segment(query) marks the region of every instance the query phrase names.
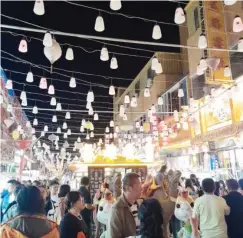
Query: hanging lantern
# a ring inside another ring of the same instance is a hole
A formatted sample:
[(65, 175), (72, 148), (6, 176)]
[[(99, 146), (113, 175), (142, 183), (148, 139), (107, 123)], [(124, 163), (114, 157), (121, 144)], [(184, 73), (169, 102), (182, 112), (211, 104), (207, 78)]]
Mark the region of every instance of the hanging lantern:
[(50, 103), (51, 106), (56, 106), (56, 98), (54, 97), (52, 97)]
[(231, 71), (230, 67), (226, 66), (225, 65), (224, 72), (224, 77), (231, 77), (232, 73), (231, 75)]
[(39, 87), (41, 89), (47, 89), (47, 82), (46, 78), (42, 77), (40, 80)]
[(63, 138), (65, 139), (69, 138), (68, 137), (67, 133), (64, 133)]
[(38, 125), (38, 119), (36, 117), (33, 121), (33, 125), (36, 126)]
[(51, 33), (48, 31), (47, 31), (44, 36), (43, 41), (43, 45), (46, 47), (52, 47), (53, 42), (52, 39)]
[(184, 93), (183, 89), (178, 89), (178, 96), (179, 98), (184, 97)]
[(92, 106), (90, 109), (89, 107), (88, 115), (93, 115), (94, 113)]
[(155, 55), (155, 57), (153, 57), (151, 65), (151, 69), (154, 70), (156, 70), (157, 66), (157, 65), (159, 62), (158, 63), (158, 59)]
[(81, 142), (81, 138), (79, 136), (77, 139), (78, 144), (79, 143)]
[(164, 71), (163, 70), (162, 66), (160, 62), (158, 62), (156, 66), (155, 72), (157, 73), (155, 74), (160, 74)]
[(115, 127), (115, 132), (118, 133), (120, 132), (120, 130), (118, 126)]
[(162, 38), (162, 35), (160, 26), (157, 24), (155, 24), (153, 28), (152, 38), (156, 40), (158, 40)]
[(224, 4), (227, 5), (232, 5), (236, 3), (238, 1), (236, 0), (224, 0)]
[(150, 97), (150, 91), (148, 87), (146, 87), (144, 91), (144, 97)]
[(65, 121), (63, 124), (63, 128), (62, 126), (63, 129), (67, 129), (67, 123)]
[(60, 46), (55, 39), (52, 39), (52, 46), (50, 47), (44, 47), (44, 53), (47, 59), (50, 61), (51, 65), (51, 73), (52, 71), (52, 66), (54, 63), (56, 61), (61, 57), (62, 53), (61, 47)]
[(116, 131), (113, 135), (114, 139), (116, 139), (118, 135), (117, 135)]
[(185, 20), (185, 15), (183, 9), (181, 7), (177, 7), (175, 12), (174, 21), (176, 24), (182, 24), (184, 23), (186, 19)]
[(201, 49), (206, 49), (207, 47), (207, 39), (205, 35), (203, 34), (201, 34), (198, 41), (198, 47)]
[(71, 135), (72, 133), (71, 134), (71, 129), (68, 129), (67, 131), (67, 135)]
[(76, 88), (76, 79), (73, 77), (72, 76), (69, 83), (69, 87), (72, 88)]
[(91, 139), (90, 138), (89, 134), (87, 132), (86, 139), (87, 140)]
[(57, 121), (57, 116), (55, 115), (53, 115), (52, 120), (52, 122), (56, 123)]
[(94, 95), (93, 91), (90, 90), (87, 95), (87, 102), (94, 102)]
[(208, 66), (211, 70), (215, 71), (217, 68), (220, 62), (220, 58), (219, 58), (212, 56), (213, 57), (208, 57), (206, 60)]
[(71, 119), (71, 115), (70, 112), (66, 112), (65, 119)]
[(45, 136), (45, 132), (43, 130), (41, 133), (41, 137), (44, 137)]
[(110, 8), (115, 11), (116, 11), (120, 10), (122, 6), (121, 1), (122, 0), (110, 0)]
[(48, 132), (48, 126), (46, 124), (44, 127), (44, 132)]
[(110, 127), (114, 127), (114, 121), (112, 119), (110, 122)]
[(60, 101), (58, 104), (57, 102), (56, 111), (62, 111), (62, 107)]
[(94, 138), (94, 133), (95, 132), (91, 131), (90, 136), (92, 138)]
[(125, 112), (123, 116), (123, 121), (127, 121), (128, 117), (127, 119), (127, 116)]
[(34, 5), (34, 9), (33, 10), (35, 14), (40, 16), (43, 15), (44, 15), (45, 11), (44, 2), (43, 0), (36, 0)]
[(49, 85), (48, 92), (48, 94), (53, 95), (55, 94), (55, 89), (53, 85), (51, 85), (53, 84)]
[(27, 73), (26, 82), (32, 83), (34, 81), (33, 77), (33, 73), (30, 71)]
[(124, 117), (123, 116), (125, 112), (125, 110), (124, 105), (120, 105), (119, 112), (120, 117)]
[(105, 132), (105, 133), (109, 133), (110, 129), (109, 131), (109, 127), (106, 127)]
[(91, 102), (87, 102), (86, 105), (86, 109), (90, 109), (92, 106)]
[(197, 67), (197, 72), (196, 72), (198, 76), (205, 74), (204, 73), (203, 69), (201, 67), (199, 63)]
[(157, 101), (158, 105), (161, 105), (159, 106), (163, 105), (163, 99), (161, 95), (159, 98), (158, 96), (158, 103)]
[(34, 114), (38, 114), (38, 107), (36, 106), (34, 106), (32, 112)]
[(84, 126), (81, 126), (80, 128), (80, 132), (84, 132)]
[(131, 100), (131, 107), (134, 107), (132, 108), (137, 107), (137, 100), (136, 96), (133, 96)]
[(5, 85), (5, 88), (9, 90), (13, 89), (13, 83), (11, 79), (8, 79)]
[(208, 68), (207, 63), (205, 59), (206, 58), (201, 58), (200, 60), (200, 64), (199, 64), (202, 71), (203, 69), (203, 71), (207, 70), (207, 66)]
[(66, 52), (66, 54), (65, 58), (70, 61), (74, 60), (74, 56), (73, 49), (69, 47)]
[(18, 52), (25, 53), (28, 51), (27, 41), (24, 39), (23, 38), (20, 42), (18, 50), (20, 51)]
[(237, 15), (237, 17), (236, 15), (233, 21), (233, 32), (238, 32), (236, 33), (243, 31), (243, 27), (242, 18), (241, 20), (240, 16)]
[(95, 22), (95, 28), (94, 26), (95, 31), (99, 32), (103, 32), (105, 30), (105, 26), (103, 18), (101, 15), (98, 15)]
[(82, 119), (81, 125), (84, 126), (85, 126), (86, 122), (85, 119)]
[(239, 42), (238, 40), (238, 50), (239, 52), (243, 52), (243, 38), (240, 38)]
[(104, 45), (101, 50), (100, 56), (100, 60), (103, 61), (108, 61), (109, 59), (109, 54), (108, 50)]
[(156, 108), (154, 104), (152, 104), (151, 109), (151, 110), (153, 114), (156, 113)]
[(22, 100), (21, 105), (23, 106), (27, 106), (27, 100)]
[(118, 62), (116, 57), (114, 55), (111, 59), (110, 66), (111, 69), (117, 69), (118, 67)]
[(109, 95), (114, 96), (115, 94), (115, 88), (112, 84), (109, 88)]
[(124, 100), (124, 104), (130, 104), (130, 99), (129, 95), (125, 95)]
[(30, 121), (27, 121), (26, 123), (26, 127), (29, 128), (31, 127), (31, 125)]

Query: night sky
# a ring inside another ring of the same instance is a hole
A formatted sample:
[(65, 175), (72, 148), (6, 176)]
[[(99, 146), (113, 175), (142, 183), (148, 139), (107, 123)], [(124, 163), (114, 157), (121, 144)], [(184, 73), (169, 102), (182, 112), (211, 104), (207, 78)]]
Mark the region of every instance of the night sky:
[[(110, 61), (106, 62), (99, 61), (100, 52), (88, 53), (79, 48), (73, 48), (74, 52), (74, 61), (68, 61), (64, 58), (68, 44), (85, 47), (84, 48), (89, 51), (102, 49), (103, 43), (71, 37), (67, 37), (56, 35), (55, 38), (61, 44), (67, 43), (67, 45), (61, 45), (62, 49), (62, 56), (54, 65), (54, 70), (52, 74), (45, 72), (45, 77), (51, 77), (55, 79), (52, 82), (56, 90), (56, 98), (60, 100), (64, 109), (84, 110), (86, 105), (86, 95), (90, 87), (89, 85), (80, 85), (78, 79), (106, 86), (107, 88), (93, 86), (92, 89), (95, 95), (95, 101), (93, 104), (94, 111), (99, 110), (108, 110), (112, 111), (112, 97), (108, 95), (108, 88), (113, 78), (112, 82), (116, 86), (127, 87), (137, 75), (156, 51), (178, 52), (180, 49), (172, 48), (154, 47), (143, 45), (112, 43), (126, 46), (148, 50), (146, 51), (125, 49), (114, 46), (106, 45), (110, 52), (122, 53), (136, 55), (134, 56), (127, 56), (115, 54), (118, 60), (119, 68), (116, 70), (109, 69)], [(98, 11), (71, 5), (65, 2), (59, 1), (45, 1), (45, 14), (42, 16), (35, 15), (33, 11), (34, 2), (28, 1), (5, 1), (1, 3), (1, 10), (2, 14), (17, 18), (47, 28), (65, 32), (95, 35), (136, 40), (153, 41), (152, 36), (153, 22), (147, 22), (135, 19), (128, 19), (121, 16), (113, 15), (102, 13), (105, 23), (106, 30), (100, 34), (94, 30), (95, 19), (99, 13)], [(12, 62), (6, 59), (2, 58), (1, 63), (2, 68), (21, 72), (25, 74), (12, 73), (11, 78), (14, 82), (13, 87), (18, 98), (24, 83), (28, 99), (28, 106), (34, 106), (36, 99), (36, 105), (40, 108), (56, 108), (49, 105), (51, 96), (47, 94), (47, 90), (38, 89), (40, 77), (34, 76), (34, 82), (30, 84), (25, 81), (27, 73), (31, 67), (27, 64)], [(179, 3), (164, 1), (143, 1), (139, 2), (123, 1), (120, 13), (142, 17), (170, 23), (174, 23), (174, 12)], [(44, 65), (48, 67), (51, 65), (44, 55), (42, 42), (28, 38), (28, 52), (24, 54), (18, 51), (18, 45), (23, 36), (14, 36), (8, 33), (1, 33), (1, 49), (15, 56), (35, 64)], [(56, 131), (57, 126), (61, 126), (65, 118), (65, 112), (57, 112), (58, 123), (51, 123), (53, 111), (40, 111), (36, 116), (39, 121), (39, 125), (35, 129), (39, 131), (43, 130), (45, 124), (49, 125), (49, 131)], [(179, 44), (179, 35), (177, 26), (160, 24), (163, 36), (159, 41), (168, 43)], [(71, 120), (67, 120), (68, 127), (74, 132), (79, 133), (81, 120), (90, 118), (87, 113), (71, 113)], [(95, 128), (94, 133), (104, 133), (104, 129), (108, 124), (113, 114), (99, 113), (100, 121), (94, 123)], [(109, 7), (109, 1), (98, 2), (90, 1), (82, 1), (77, 3), (102, 9), (113, 12)], [(9, 31), (31, 37), (43, 39), (44, 34), (12, 30), (2, 29), (2, 31)], [(8, 19), (2, 16), (1, 19), (2, 24), (29, 27), (27, 24)], [(96, 76), (88, 76), (81, 74), (64, 72), (59, 69), (108, 76), (108, 78), (104, 78)], [(77, 87), (74, 89), (69, 88), (69, 81), (72, 74), (77, 80)], [(33, 75), (43, 75), (43, 70), (33, 67), (32, 68)], [(68, 137), (68, 141), (71, 145), (77, 139), (78, 135), (73, 135)], [(25, 110), (30, 121), (33, 122), (34, 116), (31, 110)], [(12, 57), (1, 51), (1, 57), (13, 58)], [(70, 77), (59, 76), (56, 72), (62, 73)], [(5, 71), (8, 78), (10, 76), (9, 72)], [(101, 137), (96, 135), (95, 141)], [(41, 133), (36, 133), (37, 138)], [(48, 78), (48, 86), (51, 80)], [(60, 138), (63, 141), (62, 135)]]

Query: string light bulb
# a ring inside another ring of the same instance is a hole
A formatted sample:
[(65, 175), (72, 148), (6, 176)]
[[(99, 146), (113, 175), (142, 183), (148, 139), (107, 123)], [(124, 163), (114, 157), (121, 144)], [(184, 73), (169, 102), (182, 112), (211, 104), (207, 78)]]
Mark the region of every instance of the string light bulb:
[(114, 121), (112, 119), (110, 122), (110, 127), (112, 127), (113, 129), (114, 125)]
[(94, 94), (92, 90), (90, 90), (87, 95), (87, 102), (92, 102), (90, 103), (94, 102)]
[(111, 59), (110, 66), (111, 69), (117, 69), (118, 67), (118, 62), (116, 57), (114, 55)]
[(42, 89), (47, 89), (47, 81), (45, 77), (43, 77), (40, 79), (39, 88)]
[(94, 138), (94, 133), (95, 132), (91, 131), (90, 136), (92, 138)]
[(115, 94), (115, 87), (112, 85), (110, 85), (109, 90), (109, 95), (114, 96)]
[(175, 12), (174, 21), (176, 24), (182, 24), (184, 23), (186, 19), (185, 20), (185, 15), (184, 11), (181, 7), (177, 7)]
[(43, 130), (41, 133), (41, 137), (44, 137), (45, 136), (45, 132)]
[(92, 116), (94, 113), (93, 109), (94, 108), (90, 107), (88, 112), (89, 113), (87, 114)]
[(27, 121), (26, 123), (26, 127), (29, 128), (31, 127), (31, 125), (30, 121)]
[(157, 57), (156, 56), (152, 58), (151, 68), (152, 70), (156, 70), (157, 66), (157, 65), (159, 62)]
[(27, 82), (32, 83), (34, 81), (33, 74), (30, 70), (27, 74), (26, 81)]
[(133, 96), (131, 100), (131, 107), (135, 108), (136, 106), (137, 108), (137, 97), (135, 96)]
[(71, 115), (70, 112), (66, 112), (65, 119), (69, 119), (67, 120), (71, 119)]
[(99, 32), (103, 32), (105, 30), (105, 26), (103, 17), (100, 15), (98, 15), (95, 22), (95, 28), (94, 26), (95, 31)]
[(66, 130), (67, 128), (67, 124), (68, 123), (64, 122), (62, 128)]
[(105, 133), (109, 133), (110, 132), (109, 127), (106, 127), (105, 129)]
[(104, 46), (103, 46), (100, 53), (100, 60), (103, 61), (108, 61), (109, 59), (109, 54), (108, 49)]
[(140, 126), (140, 132), (143, 132), (144, 130), (143, 126)]
[(38, 107), (36, 106), (34, 106), (32, 112), (34, 114), (38, 114)]
[(206, 34), (201, 34), (199, 37), (198, 43), (198, 47), (201, 49), (206, 49), (207, 47), (207, 39), (205, 35)]
[(127, 121), (128, 120), (127, 115), (125, 112), (123, 116), (123, 121)]
[(73, 49), (71, 47), (67, 47), (69, 48), (67, 49), (65, 57), (67, 61), (68, 60), (70, 61), (74, 60), (74, 56)]
[(120, 132), (119, 126), (116, 126), (115, 128), (115, 132), (118, 133)]
[(48, 31), (47, 31), (44, 36), (43, 41), (43, 45), (46, 47), (52, 47), (53, 41), (52, 40), (52, 36), (50, 32)]
[(125, 112), (125, 108), (123, 104), (121, 106), (120, 104), (119, 113), (120, 117), (124, 117), (123, 116)]
[(64, 133), (63, 138), (65, 139), (69, 138), (68, 137), (67, 133)]
[(233, 32), (237, 32), (236, 33), (243, 31), (243, 25), (241, 17), (237, 15), (237, 17), (236, 15), (233, 21)]
[(178, 97), (180, 98), (184, 97), (184, 93), (183, 89), (178, 89)]
[(86, 139), (86, 140), (90, 140), (90, 137), (88, 133), (87, 132)]
[(20, 42), (19, 47), (18, 48), (19, 52), (23, 53), (27, 53), (28, 49), (27, 41), (24, 39), (23, 38)]
[(85, 126), (86, 122), (85, 119), (82, 119), (81, 125), (84, 126)]
[(33, 125), (36, 126), (38, 125), (38, 119), (36, 117), (33, 121)]
[(202, 57), (200, 60), (199, 67), (200, 65), (200, 69), (204, 71), (207, 70), (208, 65), (207, 64), (206, 59)]
[(57, 116), (55, 115), (53, 115), (52, 120), (52, 122), (56, 123), (57, 121)]
[(48, 94), (53, 95), (55, 94), (55, 89), (53, 85), (51, 85), (53, 84), (49, 85), (48, 92)]
[(22, 100), (21, 105), (23, 106), (27, 106), (27, 100)]
[(92, 107), (92, 103), (91, 102), (87, 102), (86, 105), (86, 109), (90, 109)]
[(62, 106), (60, 102), (58, 103), (57, 103), (56, 107), (56, 111), (62, 111)]
[(82, 132), (83, 134), (84, 130), (84, 126), (82, 125), (80, 128), (80, 132)]
[(71, 134), (71, 129), (68, 129), (67, 131), (67, 135), (71, 135), (72, 133)]
[(56, 106), (56, 98), (54, 97), (52, 97), (50, 103), (51, 106)]
[(76, 88), (76, 79), (73, 77), (72, 76), (69, 83), (69, 87), (72, 88)]
[(203, 69), (201, 68), (200, 64), (198, 64), (196, 73), (197, 73), (198, 76), (205, 74), (204, 73)]
[(158, 105), (161, 105), (159, 106), (163, 105), (163, 99), (161, 95), (159, 98), (158, 96), (158, 103), (157, 101)]
[(122, 6), (121, 1), (122, 0), (110, 0), (110, 8), (115, 11), (116, 11), (120, 10)]
[(78, 144), (79, 143), (81, 142), (81, 138), (79, 136), (77, 139)]
[(45, 12), (44, 1), (42, 0), (36, 0), (34, 5), (34, 9), (33, 10), (35, 14), (40, 16), (45, 14)]
[(155, 24), (153, 28), (152, 38), (155, 40), (158, 40), (162, 38), (162, 34), (160, 26), (157, 24)]
[(44, 127), (44, 132), (48, 132), (48, 126), (46, 124)]
[(155, 70), (156, 74), (161, 74), (163, 71), (162, 65), (158, 60), (157, 66), (156, 64), (156, 69)]
[(125, 95), (124, 100), (124, 104), (130, 104), (130, 99), (129, 95)]

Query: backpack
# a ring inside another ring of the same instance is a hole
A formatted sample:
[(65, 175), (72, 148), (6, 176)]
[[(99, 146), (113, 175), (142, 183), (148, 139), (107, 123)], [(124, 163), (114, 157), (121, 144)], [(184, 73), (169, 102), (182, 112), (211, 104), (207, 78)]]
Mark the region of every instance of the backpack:
[(16, 230), (9, 225), (9, 223), (17, 218), (24, 217), (31, 217), (46, 220), (48, 220), (48, 221), (51, 226), (51, 231), (47, 234), (41, 237), (42, 238), (59, 238), (59, 236), (58, 225), (54, 222), (47, 219), (46, 217), (36, 215), (32, 216), (26, 215), (18, 215), (9, 220), (0, 227), (0, 237), (3, 238), (29, 238), (22, 234), (20, 231)]

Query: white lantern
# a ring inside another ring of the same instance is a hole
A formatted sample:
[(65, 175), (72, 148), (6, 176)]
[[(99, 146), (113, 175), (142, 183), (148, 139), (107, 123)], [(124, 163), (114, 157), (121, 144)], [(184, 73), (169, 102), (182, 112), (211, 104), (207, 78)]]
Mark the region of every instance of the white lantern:
[(39, 16), (44, 15), (45, 11), (44, 2), (43, 0), (36, 0), (34, 5), (34, 9), (33, 10), (36, 15), (41, 15)]
[(238, 40), (238, 50), (239, 52), (243, 52), (243, 38), (240, 38), (239, 42)]
[(25, 53), (28, 51), (27, 41), (24, 39), (23, 38), (20, 42), (18, 50), (20, 51), (18, 52)]
[(163, 105), (163, 99), (161, 95), (159, 98), (158, 96), (158, 103), (157, 101), (158, 105)]
[(128, 121), (126, 120), (128, 119), (126, 113), (124, 113), (123, 118), (124, 121)]
[(94, 133), (93, 130), (90, 134), (90, 137), (93, 138), (94, 137)]
[(144, 91), (144, 97), (150, 97), (150, 91), (148, 87), (146, 87)]
[(118, 62), (116, 57), (114, 55), (111, 59), (110, 66), (111, 69), (117, 69), (118, 67)]
[(181, 7), (177, 7), (175, 12), (174, 21), (176, 24), (182, 24), (184, 23), (186, 19), (185, 20), (185, 15), (183, 9)]
[(231, 77), (232, 73), (231, 75), (231, 70), (227, 65), (224, 69), (224, 76), (227, 77)]
[(179, 98), (184, 97), (184, 93), (183, 89), (178, 89), (178, 96)]
[(55, 115), (53, 115), (52, 120), (52, 122), (56, 123), (57, 121), (57, 116)]
[(130, 104), (130, 99), (129, 95), (125, 95), (124, 100), (124, 104)]
[(204, 73), (204, 71), (201, 67), (199, 63), (197, 67), (197, 72), (196, 72), (198, 76), (205, 74)]
[(114, 139), (118, 138), (117, 137), (117, 135), (116, 131), (113, 135)]
[(38, 119), (36, 117), (33, 121), (33, 125), (36, 126), (38, 125)]
[(72, 133), (71, 134), (71, 129), (68, 129), (67, 131), (67, 135), (71, 135)]
[(50, 62), (52, 66), (56, 60), (57, 61), (61, 56), (62, 55), (62, 51), (60, 46), (55, 39), (52, 39), (52, 46), (50, 47), (44, 47), (44, 53), (47, 59), (50, 61)]
[(32, 83), (34, 81), (33, 77), (33, 73), (30, 71), (27, 73), (26, 82)]
[(99, 32), (103, 32), (105, 30), (105, 26), (103, 18), (100, 14), (99, 16), (97, 16), (95, 23), (95, 28), (94, 26), (95, 31)]
[(236, 3), (238, 1), (236, 0), (224, 0), (224, 4), (227, 5), (232, 5)]
[(47, 82), (46, 78), (42, 77), (40, 80), (39, 87), (41, 89), (47, 89)]
[(100, 60), (103, 61), (108, 61), (109, 59), (109, 54), (108, 50), (104, 45), (101, 50), (100, 56)]
[(50, 103), (51, 106), (56, 106), (56, 98), (54, 97), (52, 97)]
[(84, 126), (85, 126), (86, 122), (85, 119), (82, 119), (81, 125)]
[(112, 119), (110, 122), (110, 127), (114, 127), (114, 121)]
[(30, 121), (27, 121), (26, 123), (26, 127), (29, 128), (31, 127), (31, 125)]
[(51, 85), (53, 84), (49, 85), (48, 92), (48, 94), (53, 95), (55, 94), (55, 89), (53, 85)]
[(13, 89), (13, 83), (11, 79), (8, 79), (5, 85), (5, 88), (9, 90)]
[(116, 126), (115, 128), (115, 132), (118, 133), (120, 132), (119, 126)]
[(198, 41), (198, 47), (201, 49), (206, 49), (207, 47), (207, 39), (205, 35), (203, 34), (201, 34)]
[(115, 11), (116, 11), (120, 10), (122, 6), (121, 1), (122, 0), (110, 0), (110, 8)]
[(45, 136), (45, 132), (43, 130), (41, 133), (41, 137), (44, 137)]
[(70, 112), (66, 112), (65, 119), (71, 119), (71, 115)]
[(120, 117), (124, 117), (123, 116), (125, 112), (125, 110), (124, 105), (120, 105), (119, 112)]
[(80, 132), (84, 132), (84, 126), (81, 126), (80, 128)]
[(67, 129), (67, 123), (65, 121), (63, 124), (63, 128), (62, 126), (63, 129)]
[(97, 121), (99, 120), (98, 114), (96, 112), (94, 115), (94, 120)]
[(156, 40), (158, 40), (162, 38), (162, 35), (160, 26), (157, 24), (155, 24), (153, 28), (152, 38)]
[(235, 17), (233, 21), (233, 32), (239, 32), (243, 31), (243, 25), (242, 20), (238, 15), (236, 16)]
[(81, 138), (79, 136), (77, 139), (78, 144), (79, 143), (81, 142)]
[(44, 36), (43, 43), (44, 46), (47, 47), (51, 47), (53, 42), (52, 43), (52, 38), (51, 33), (47, 31)]
[(93, 91), (90, 90), (87, 95), (87, 102), (94, 102), (94, 95)]
[(87, 102), (86, 105), (86, 109), (90, 109), (92, 106), (91, 102)]
[(106, 127), (105, 132), (105, 133), (109, 133), (110, 129), (109, 131), (109, 127)]
[(23, 106), (27, 106), (27, 100), (22, 100), (21, 106), (22, 105)]
[(32, 112), (33, 114), (37, 114), (38, 112), (38, 107), (36, 106), (34, 106)]
[(48, 132), (48, 126), (46, 124), (44, 127), (44, 132)]
[(160, 74), (164, 71), (163, 70), (162, 66), (160, 62), (158, 62), (156, 66), (156, 70), (154, 71), (158, 74)]
[(205, 58), (201, 58), (200, 60), (200, 64), (199, 65), (202, 71), (203, 69), (203, 71), (207, 70), (207, 68), (208, 66), (206, 61)]
[(67, 139), (68, 136), (67, 133), (64, 133), (63, 138), (66, 139)]
[(61, 132), (61, 128), (59, 126), (57, 129), (57, 133), (60, 134)]
[(73, 77), (72, 76), (69, 83), (69, 87), (72, 88), (76, 88), (76, 79)]
[(86, 139), (87, 140), (91, 139), (90, 138), (89, 134), (87, 132)]
[(132, 108), (137, 107), (137, 100), (136, 96), (133, 96), (131, 100), (131, 107), (134, 107)]
[(88, 115), (93, 115), (94, 113), (92, 106), (90, 109), (89, 107)]
[(70, 61), (74, 60), (74, 56), (73, 49), (69, 47), (66, 52), (66, 54), (65, 58)]
[(156, 56), (152, 58), (151, 68), (152, 70), (156, 70), (157, 66), (157, 65), (159, 62), (158, 63), (158, 58)]
[(154, 104), (152, 104), (151, 109), (151, 110), (153, 114), (156, 113), (156, 108)]
[(58, 104), (57, 102), (56, 111), (62, 111), (62, 107), (60, 101)]
[(180, 129), (181, 128), (181, 124), (178, 122), (176, 125), (177, 129)]
[(112, 84), (109, 88), (109, 95), (114, 96), (115, 94), (115, 88)]

